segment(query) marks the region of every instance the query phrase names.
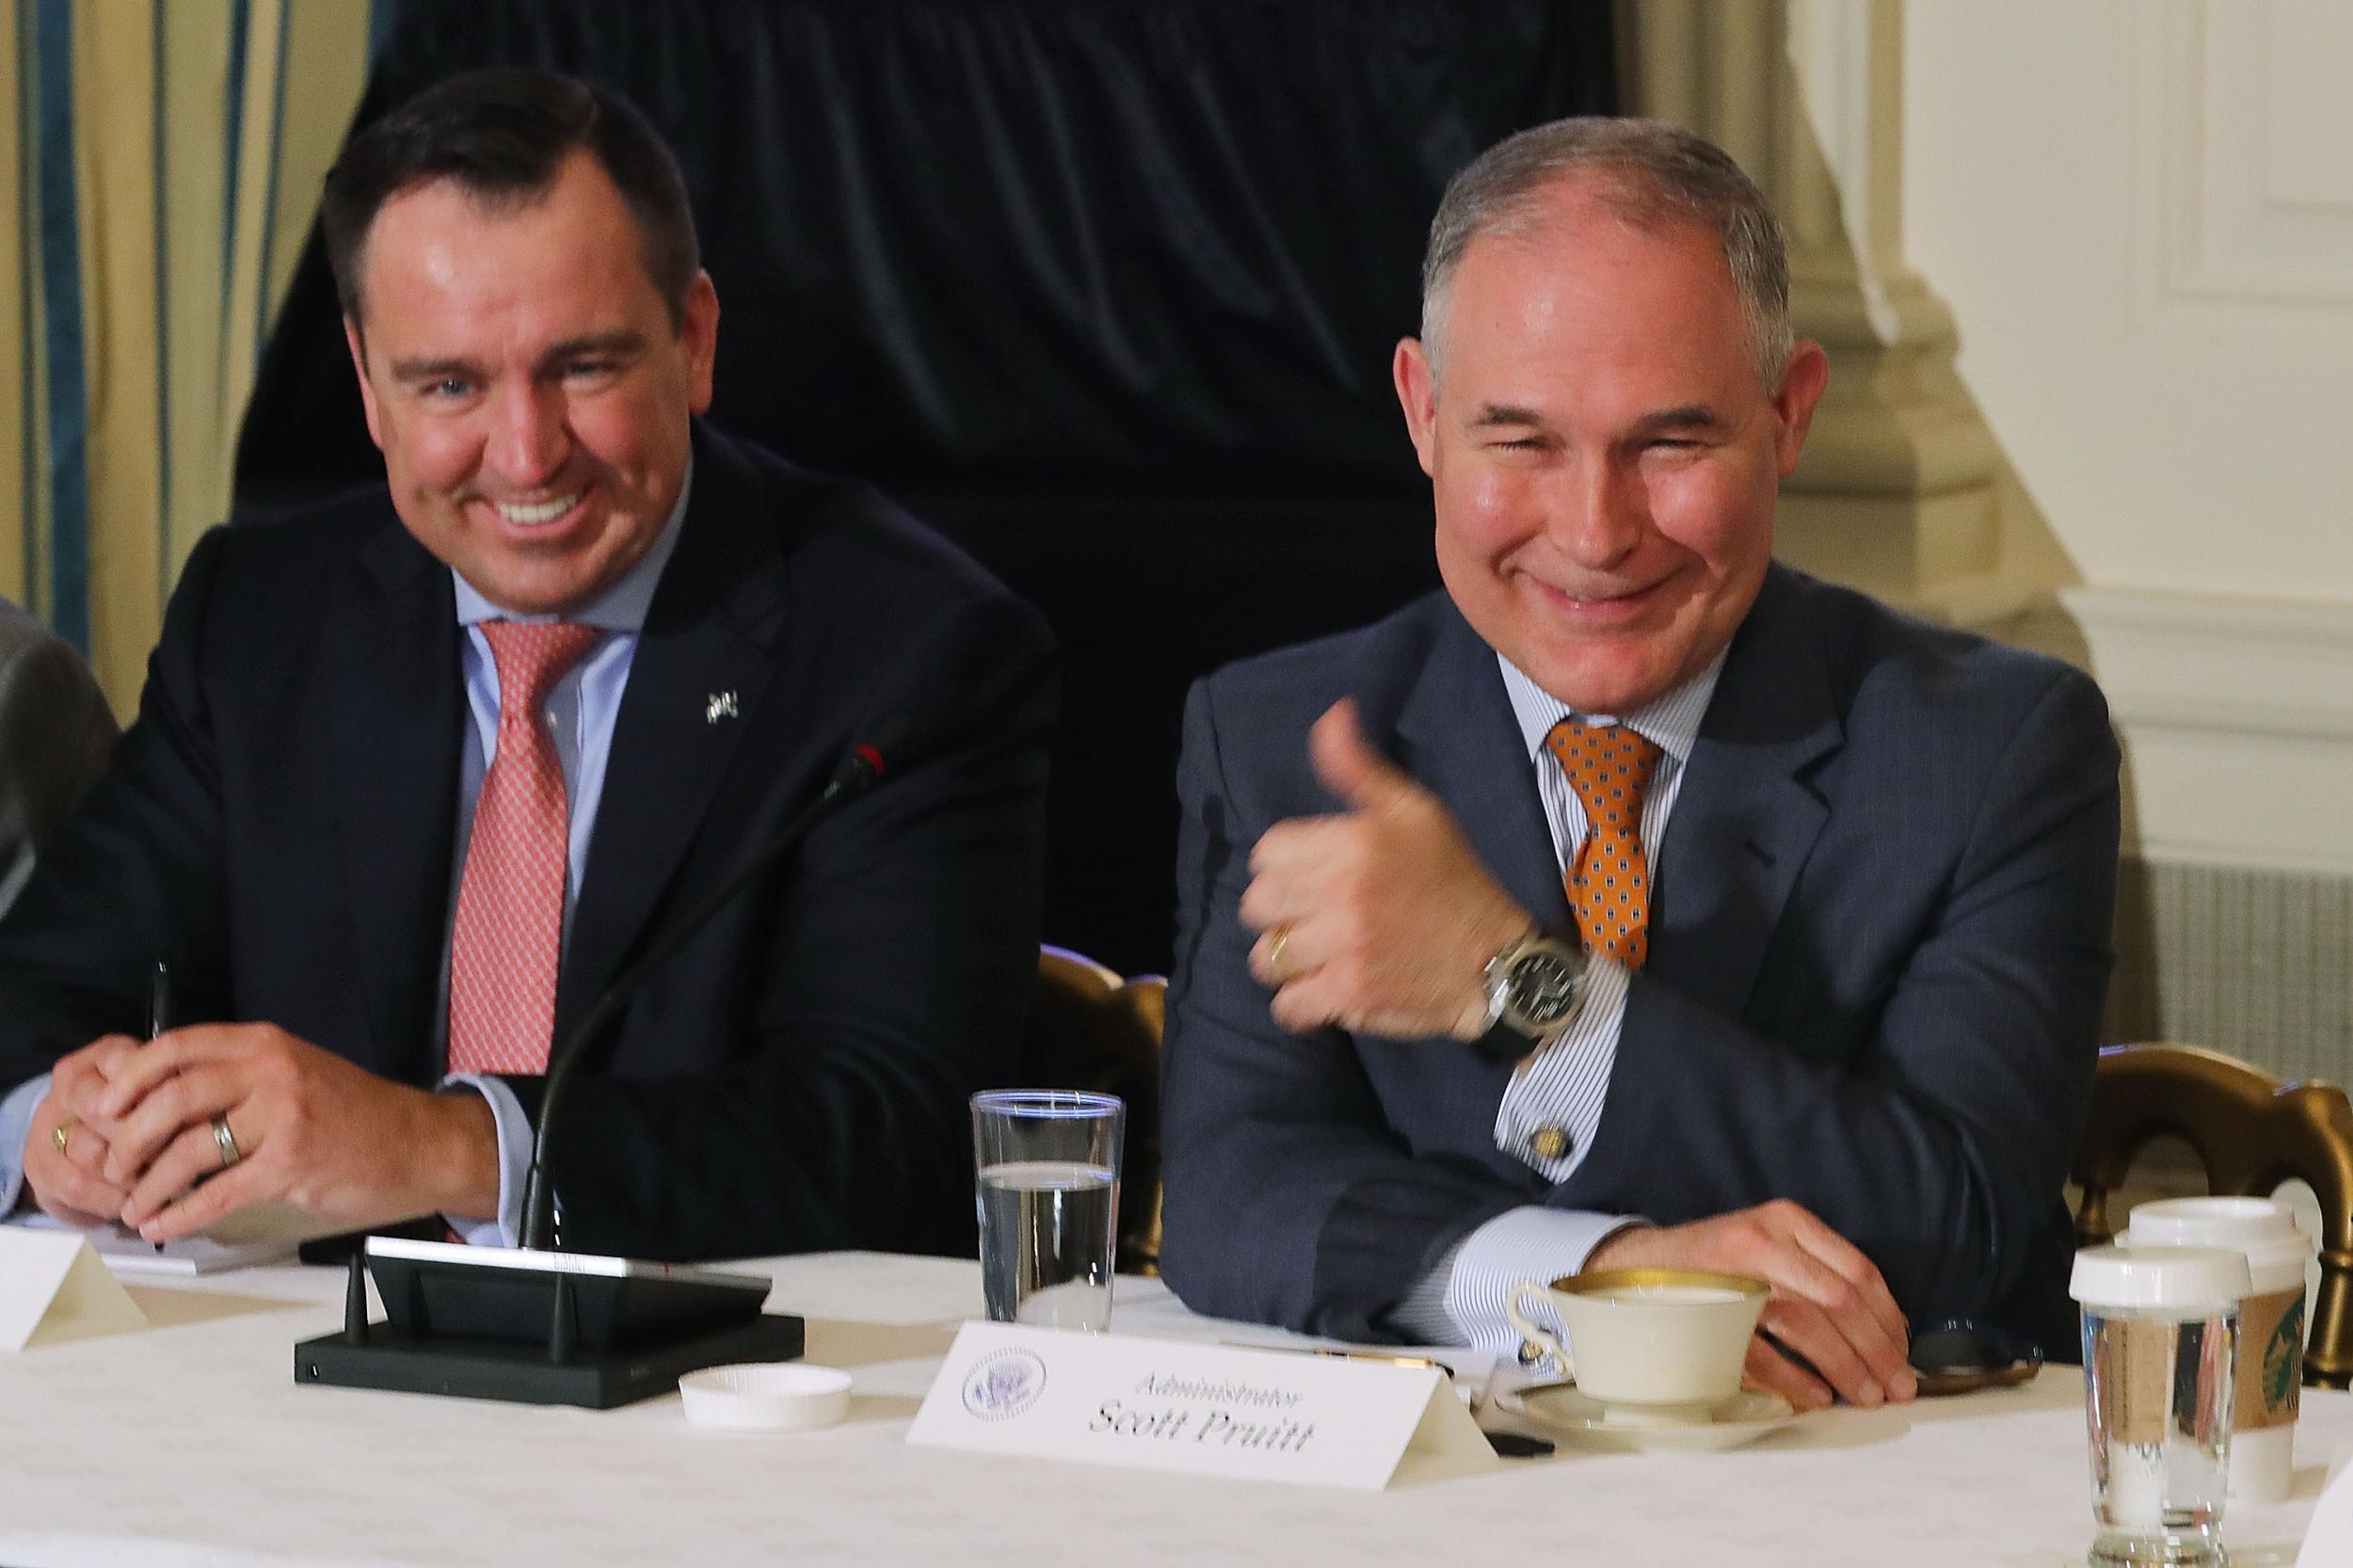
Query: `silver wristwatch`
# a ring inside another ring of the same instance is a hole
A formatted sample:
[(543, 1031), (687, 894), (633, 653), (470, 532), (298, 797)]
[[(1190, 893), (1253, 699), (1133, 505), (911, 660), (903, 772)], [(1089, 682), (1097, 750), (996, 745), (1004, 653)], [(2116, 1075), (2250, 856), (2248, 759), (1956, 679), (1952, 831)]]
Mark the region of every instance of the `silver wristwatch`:
[(1585, 991), (1589, 966), (1581, 948), (1533, 928), (1495, 953), (1484, 968), (1489, 1030), (1500, 1023), (1529, 1041), (1536, 1049), (1549, 1047), (1564, 1034), (1575, 1017)]

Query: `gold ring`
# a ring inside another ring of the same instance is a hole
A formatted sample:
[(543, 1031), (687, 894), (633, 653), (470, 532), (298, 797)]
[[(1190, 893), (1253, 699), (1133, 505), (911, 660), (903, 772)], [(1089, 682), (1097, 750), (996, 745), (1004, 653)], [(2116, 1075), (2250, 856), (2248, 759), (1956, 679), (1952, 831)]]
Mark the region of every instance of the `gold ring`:
[(1268, 951), (1268, 964), (1270, 971), (1279, 983), (1282, 978), (1282, 959), (1290, 933), (1289, 926), (1277, 927), (1271, 936)]
[(59, 1158), (67, 1158), (72, 1131), (78, 1123), (77, 1118), (70, 1117), (54, 1127), (52, 1136), (53, 1144)]
[(243, 1158), (224, 1114), (223, 1114), (213, 1119), (211, 1128), (223, 1169), (233, 1165)]

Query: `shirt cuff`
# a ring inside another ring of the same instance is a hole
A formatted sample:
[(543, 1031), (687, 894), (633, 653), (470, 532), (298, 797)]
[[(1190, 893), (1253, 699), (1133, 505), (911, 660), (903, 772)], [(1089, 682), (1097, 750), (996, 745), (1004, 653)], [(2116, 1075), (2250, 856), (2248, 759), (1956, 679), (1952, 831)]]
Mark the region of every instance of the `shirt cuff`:
[(45, 1074), (24, 1082), (0, 1100), (0, 1217), (15, 1212), (20, 1201), (29, 1195), (24, 1187), (22, 1160), (31, 1131), (31, 1117), (50, 1090), (51, 1077)]
[(468, 1244), (517, 1248), (522, 1227), (521, 1210), (534, 1141), (534, 1128), (512, 1087), (491, 1075), (459, 1074), (444, 1078), (440, 1086), (442, 1090), (462, 1087), (480, 1093), (488, 1103), (494, 1118), (500, 1167), (500, 1186), (497, 1214), (494, 1219), (441, 1216), (453, 1232)]
[(1461, 1343), (1509, 1356), (1517, 1352), (1522, 1338), (1505, 1316), (1505, 1302), (1513, 1288), (1525, 1280), (1545, 1283), (1579, 1271), (1592, 1252), (1612, 1234), (1643, 1221), (1634, 1217), (1527, 1205), (1501, 1213), (1468, 1234), (1423, 1278), (1391, 1314), (1391, 1320), (1424, 1343)]

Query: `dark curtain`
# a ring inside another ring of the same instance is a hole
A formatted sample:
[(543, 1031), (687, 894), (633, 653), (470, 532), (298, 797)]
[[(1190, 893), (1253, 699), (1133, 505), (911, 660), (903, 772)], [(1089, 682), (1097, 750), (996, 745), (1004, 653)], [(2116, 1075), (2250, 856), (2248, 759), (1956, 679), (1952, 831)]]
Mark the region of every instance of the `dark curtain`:
[[(680, 155), (723, 310), (714, 422), (807, 464), (866, 476), (951, 534), (1048, 615), (1065, 652), (1065, 714), (1055, 756), (1047, 935), (1129, 971), (1164, 968), (1169, 952), (1176, 718), (1188, 681), (1230, 658), (1369, 620), (1433, 584), (1427, 501), (1388, 384), (1390, 347), (1417, 321), (1419, 251), (1439, 191), (1456, 168), (1513, 128), (1613, 105), (1607, 0), (404, 0), (392, 6), (360, 120), (452, 71), (490, 63), (551, 65), (617, 88), (648, 112)], [(315, 233), (266, 355), (237, 453), (240, 513), (257, 514), (381, 473), (362, 424)]]

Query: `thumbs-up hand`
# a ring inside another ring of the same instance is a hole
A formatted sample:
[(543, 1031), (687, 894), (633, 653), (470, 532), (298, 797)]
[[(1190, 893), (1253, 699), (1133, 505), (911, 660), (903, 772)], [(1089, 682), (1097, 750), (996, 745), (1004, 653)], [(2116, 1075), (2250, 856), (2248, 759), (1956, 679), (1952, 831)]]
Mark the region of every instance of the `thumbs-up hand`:
[(1241, 900), (1240, 916), (1258, 936), (1248, 956), (1253, 976), (1275, 991), (1270, 1012), (1282, 1027), (1300, 1033), (1327, 1025), (1401, 1038), (1445, 1034), (1475, 1039), (1486, 1024), (1483, 969), (1486, 960), (1534, 923), (1488, 874), (1443, 803), (1369, 745), (1358, 728), (1353, 702), (1343, 698), (1317, 721), (1308, 734), (1309, 758), (1319, 778), (1350, 808), (1338, 815), (1277, 822), (1260, 838), (1250, 858), (1253, 880)]

